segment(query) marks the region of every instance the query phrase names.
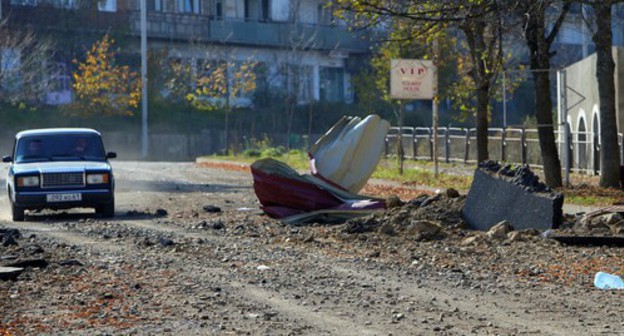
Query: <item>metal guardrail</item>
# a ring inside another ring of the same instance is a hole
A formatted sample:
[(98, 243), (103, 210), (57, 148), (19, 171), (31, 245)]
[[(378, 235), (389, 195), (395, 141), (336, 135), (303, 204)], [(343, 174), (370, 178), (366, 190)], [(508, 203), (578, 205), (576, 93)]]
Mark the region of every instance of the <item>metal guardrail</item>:
[[(491, 159), (516, 164), (528, 164), (533, 167), (543, 168), (540, 151), (537, 129), (517, 128), (488, 128), (488, 151)], [(385, 139), (385, 157), (396, 156), (400, 149), (405, 159), (433, 161), (433, 129), (429, 127), (391, 127)], [(468, 164), (476, 164), (476, 128), (439, 127), (437, 136), (439, 144), (438, 155), (438, 160), (443, 160), (448, 163), (457, 162)], [(599, 164), (600, 146), (598, 138), (593, 132), (570, 132), (570, 171), (597, 174), (600, 168)], [(564, 150), (563, 133), (555, 131), (558, 146), (561, 158)], [(624, 165), (624, 135), (619, 133), (618, 138), (621, 154), (621, 164)], [(401, 148), (397, 144), (400, 138)]]

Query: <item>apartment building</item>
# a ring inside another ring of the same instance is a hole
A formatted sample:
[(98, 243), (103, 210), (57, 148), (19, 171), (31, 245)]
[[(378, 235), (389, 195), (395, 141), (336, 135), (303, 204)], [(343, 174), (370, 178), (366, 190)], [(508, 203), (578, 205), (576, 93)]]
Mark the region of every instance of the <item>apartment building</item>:
[[(243, 62), (251, 60), (263, 65), (264, 79), (272, 89), (293, 95), (300, 104), (312, 101), (349, 102), (353, 100), (351, 77), (361, 63), (361, 59), (370, 53), (370, 44), (363, 34), (349, 31), (345, 23), (335, 18), (324, 0), (146, 0), (148, 50), (166, 50), (166, 57), (187, 62), (198, 72), (202, 71), (202, 66), (209, 62)], [(31, 27), (40, 36), (49, 35), (55, 37), (57, 51), (51, 60), (55, 65), (47, 78), (54, 83), (44, 100), (51, 104), (61, 104), (71, 101), (71, 59), (80, 58), (88, 46), (84, 43), (108, 32), (127, 37), (123, 47), (123, 54), (134, 55), (135, 63), (140, 52), (140, 0), (1, 0), (0, 16), (7, 21), (8, 27)], [(2, 54), (18, 56), (20, 51), (4, 50)], [(4, 57), (4, 63), (9, 64), (11, 57)]]

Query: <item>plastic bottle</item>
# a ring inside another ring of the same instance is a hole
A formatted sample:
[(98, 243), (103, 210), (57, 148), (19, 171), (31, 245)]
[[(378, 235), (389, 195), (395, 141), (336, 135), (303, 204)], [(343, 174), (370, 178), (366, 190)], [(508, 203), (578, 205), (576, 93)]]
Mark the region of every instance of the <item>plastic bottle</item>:
[(604, 289), (624, 289), (624, 281), (621, 277), (607, 273), (603, 272), (599, 272), (595, 274), (594, 284), (597, 288)]

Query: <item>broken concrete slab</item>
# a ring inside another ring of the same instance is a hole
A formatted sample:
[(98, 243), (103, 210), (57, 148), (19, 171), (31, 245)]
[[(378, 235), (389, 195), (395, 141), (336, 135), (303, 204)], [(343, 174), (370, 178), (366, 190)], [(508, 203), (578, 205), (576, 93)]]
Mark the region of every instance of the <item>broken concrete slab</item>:
[(487, 231), (500, 222), (506, 220), (517, 230), (528, 229), (551, 229), (556, 228), (562, 223), (562, 215), (563, 195), (552, 191), (540, 181), (530, 170), (527, 165), (514, 167), (508, 166), (503, 167), (499, 164), (490, 162), (481, 163), (475, 171), (473, 182), (469, 191), (462, 213), (467, 224), (474, 229)]

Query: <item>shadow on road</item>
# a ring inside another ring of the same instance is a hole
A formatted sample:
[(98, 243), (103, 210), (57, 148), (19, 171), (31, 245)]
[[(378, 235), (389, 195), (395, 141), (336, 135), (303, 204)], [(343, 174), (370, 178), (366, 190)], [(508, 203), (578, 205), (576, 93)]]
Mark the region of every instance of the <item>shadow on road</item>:
[(139, 180), (117, 179), (116, 192), (134, 192), (138, 191), (149, 192), (187, 193), (198, 192), (203, 192), (207, 193), (212, 192), (235, 192), (252, 189), (252, 185), (235, 185), (213, 184), (180, 183), (173, 181), (153, 181)]

